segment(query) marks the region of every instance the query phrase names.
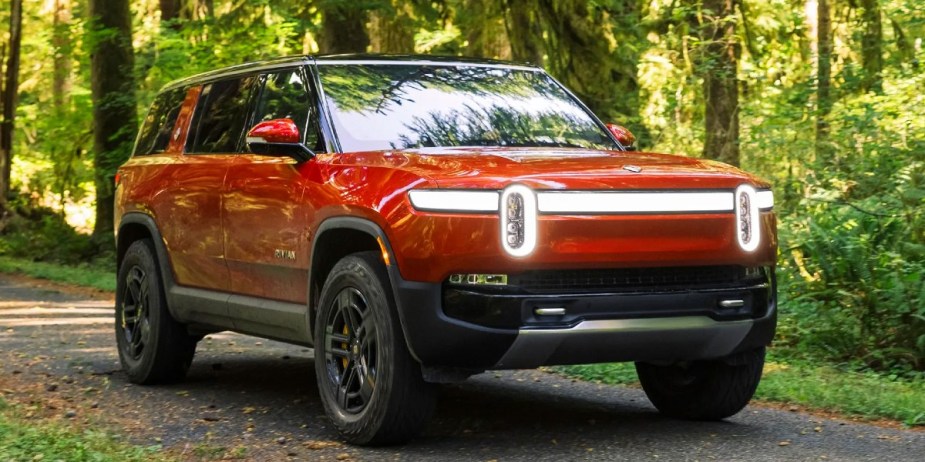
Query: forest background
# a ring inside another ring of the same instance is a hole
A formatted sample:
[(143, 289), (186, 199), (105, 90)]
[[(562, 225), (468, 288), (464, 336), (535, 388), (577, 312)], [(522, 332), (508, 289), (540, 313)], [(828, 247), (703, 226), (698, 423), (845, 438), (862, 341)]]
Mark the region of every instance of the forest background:
[(276, 56), (306, 53), (415, 53), (492, 58), (537, 63), (570, 88), (604, 120), (626, 125), (635, 133), (641, 150), (714, 158), (740, 166), (773, 181), (780, 232), (779, 268), (781, 320), (774, 354), (798, 361), (877, 373), (897, 380), (925, 383), (925, 83), (922, 60), (925, 31), (925, 4), (919, 0), (413, 0), (322, 0), (291, 2), (265, 0), (11, 0), (0, 6), (2, 79), (0, 90), (0, 270), (37, 261), (113, 278), (112, 189), (114, 169), (128, 158), (139, 122), (156, 92), (169, 81), (219, 67)]

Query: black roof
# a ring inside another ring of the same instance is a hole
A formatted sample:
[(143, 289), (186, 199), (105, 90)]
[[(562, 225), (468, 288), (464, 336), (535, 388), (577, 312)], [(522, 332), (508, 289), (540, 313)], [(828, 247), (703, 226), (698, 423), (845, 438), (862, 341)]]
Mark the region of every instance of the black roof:
[(454, 56), (399, 54), (321, 54), (319, 55), (297, 55), (274, 58), (230, 66), (180, 79), (167, 84), (162, 90), (170, 89), (186, 85), (201, 83), (227, 76), (241, 74), (259, 70), (281, 68), (303, 64), (320, 63), (335, 63), (339, 61), (409, 62), (463, 63), (472, 65), (517, 66), (536, 67), (535, 65), (497, 60)]
[(526, 66), (535, 67), (531, 64), (522, 62), (514, 62), (490, 59), (468, 57), (441, 55), (407, 54), (379, 54), (360, 53), (356, 54), (332, 54), (308, 55), (307, 58), (312, 58), (318, 61), (344, 61), (348, 60), (352, 61), (357, 60), (382, 61), (386, 62), (391, 61), (400, 61), (404, 62), (411, 61), (441, 62), (452, 63), (482, 64), (501, 65)]

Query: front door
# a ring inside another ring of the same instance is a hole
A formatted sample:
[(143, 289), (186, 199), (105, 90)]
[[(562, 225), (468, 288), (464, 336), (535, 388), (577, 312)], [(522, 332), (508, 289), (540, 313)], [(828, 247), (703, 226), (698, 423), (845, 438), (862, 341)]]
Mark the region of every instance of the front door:
[[(307, 293), (308, 245), (308, 225), (313, 217), (313, 211), (303, 199), (305, 181), (317, 167), (312, 159), (299, 165), (293, 158), (244, 153), (237, 156), (228, 173), (223, 200), (224, 234), (225, 252), (230, 274), (231, 291), (238, 294), (305, 306)], [(317, 148), (318, 134), (317, 120), (303, 68), (294, 68), (261, 75), (261, 90), (256, 102), (252, 125), (266, 120), (291, 118), (300, 129), (302, 140), (311, 148)], [(247, 312), (240, 317), (248, 318)]]

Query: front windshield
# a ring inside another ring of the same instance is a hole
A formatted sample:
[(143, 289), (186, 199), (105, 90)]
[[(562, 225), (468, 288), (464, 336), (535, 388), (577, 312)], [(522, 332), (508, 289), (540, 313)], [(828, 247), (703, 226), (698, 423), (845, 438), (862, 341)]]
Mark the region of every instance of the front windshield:
[(384, 64), (366, 65), (324, 63), (318, 66), (322, 85), (343, 152), (436, 147), (482, 146), (543, 147), (571, 147), (601, 149), (616, 149), (614, 143), (589, 113), (544, 72), (527, 68), (485, 67), (464, 65)]

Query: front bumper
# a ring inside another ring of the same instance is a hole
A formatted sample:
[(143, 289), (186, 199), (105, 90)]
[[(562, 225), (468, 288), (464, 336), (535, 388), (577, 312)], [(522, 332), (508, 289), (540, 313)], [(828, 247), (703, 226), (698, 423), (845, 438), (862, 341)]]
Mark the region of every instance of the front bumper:
[[(403, 330), (412, 355), (425, 366), (458, 368), (475, 370), (533, 368), (546, 365), (631, 361), (674, 361), (718, 358), (769, 344), (776, 329), (776, 286), (773, 273), (768, 275), (766, 282), (738, 287), (666, 292), (655, 290), (625, 293), (575, 293), (511, 294), (449, 290), (441, 284), (405, 281), (393, 265), (390, 273)], [(567, 315), (553, 317), (536, 315), (536, 308), (565, 307)], [(744, 300), (742, 307), (720, 308), (719, 302), (730, 299)], [(467, 307), (473, 308), (465, 317), (459, 313)]]

